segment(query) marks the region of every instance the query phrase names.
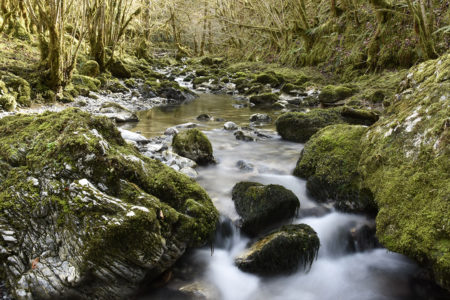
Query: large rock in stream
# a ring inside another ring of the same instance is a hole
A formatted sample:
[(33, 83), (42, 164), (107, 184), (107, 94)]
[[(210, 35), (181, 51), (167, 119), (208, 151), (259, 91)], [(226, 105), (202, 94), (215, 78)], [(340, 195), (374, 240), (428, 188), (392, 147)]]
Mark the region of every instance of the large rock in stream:
[(241, 230), (249, 236), (255, 236), (264, 231), (282, 222), (294, 217), (297, 211), (300, 207), (300, 202), (293, 192), (279, 185), (269, 185), (265, 186), (262, 184), (254, 182), (240, 182), (233, 187), (232, 194), (232, 198), (234, 202), (237, 213), (241, 216), (242, 221)]
[(200, 165), (205, 165), (210, 163), (214, 163), (213, 150), (212, 146), (210, 142), (204, 133), (197, 129), (189, 129), (176, 134), (173, 139), (172, 145), (174, 152), (184, 157), (186, 157), (194, 161)]
[(235, 259), (235, 263), (242, 271), (266, 275), (275, 275), (295, 272), (299, 267), (306, 269), (310, 267), (317, 255), (320, 246), (320, 242), (316, 233), (309, 225), (303, 224), (298, 224), (294, 225), (286, 225), (255, 242), (250, 248), (246, 250)]
[(332, 125), (324, 128), (311, 137), (302, 151), (294, 171), (294, 175), (307, 179), (307, 189), (309, 194), (319, 201), (323, 202), (332, 201), (337, 209), (348, 212), (360, 212), (376, 215), (377, 208), (370, 190), (366, 188), (362, 187), (362, 180), (361, 175), (358, 171), (358, 165), (362, 150), (360, 143), (360, 139), (368, 130), (366, 126), (354, 125), (340, 124), (338, 125)]
[(130, 297), (144, 280), (151, 281), (172, 265), (184, 252), (186, 248), (204, 245), (213, 234), (218, 218), (218, 214), (206, 192), (192, 180), (157, 161), (148, 158), (140, 154), (135, 147), (126, 143), (113, 123), (104, 117), (95, 117), (76, 109), (71, 109), (58, 113), (45, 113), (41, 115), (24, 115), (0, 119), (0, 250), (1, 274), (5, 277), (15, 299), (55, 299), (59, 298), (92, 299), (122, 299)]

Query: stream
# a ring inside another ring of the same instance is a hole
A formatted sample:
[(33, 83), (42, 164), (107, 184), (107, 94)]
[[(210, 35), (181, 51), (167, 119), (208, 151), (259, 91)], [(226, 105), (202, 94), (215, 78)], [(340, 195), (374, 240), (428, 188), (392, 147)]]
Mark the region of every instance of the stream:
[[(291, 175), (303, 145), (282, 140), (274, 129), (274, 122), (256, 128), (266, 136), (252, 142), (237, 141), (232, 131), (223, 130), (224, 120), (234, 122), (240, 126), (249, 126), (249, 116), (260, 111), (242, 106), (242, 103), (229, 96), (223, 95), (202, 94), (199, 98), (187, 104), (155, 108), (139, 114), (140, 122), (127, 124), (128, 129), (139, 132), (147, 137), (161, 135), (167, 127), (194, 121), (212, 142), (217, 165), (197, 168), (199, 176), (196, 180), (209, 194), (220, 213), (226, 229), (219, 231), (213, 254), (209, 247), (192, 251), (183, 259), (189, 267), (187, 277), (191, 281), (186, 283), (201, 282), (208, 290), (209, 299), (238, 300), (271, 299), (287, 300), (292, 299), (312, 300), (335, 299), (357, 300), (366, 299), (430, 299), (430, 288), (415, 278), (420, 271), (416, 264), (400, 254), (393, 253), (381, 248), (361, 252), (349, 251), (347, 235), (351, 229), (363, 224), (373, 224), (373, 221), (361, 215), (345, 214), (321, 206), (308, 197), (306, 190), (306, 181)], [(231, 188), (239, 181), (254, 181), (266, 184), (279, 184), (293, 191), (301, 202), (300, 213), (291, 223), (308, 223), (318, 234), (321, 244), (318, 257), (307, 274), (301, 270), (288, 276), (265, 278), (242, 272), (234, 265), (233, 260), (248, 244), (250, 240), (239, 232), (228, 220), (234, 221), (238, 219), (231, 197)], [(172, 292), (166, 287), (141, 297), (138, 299), (187, 299), (186, 297)], [(204, 112), (217, 119), (206, 122), (197, 122), (196, 117)], [(182, 285), (180, 280), (175, 279), (169, 285)], [(267, 112), (275, 120), (276, 112)], [(326, 213), (313, 213), (319, 211)]]

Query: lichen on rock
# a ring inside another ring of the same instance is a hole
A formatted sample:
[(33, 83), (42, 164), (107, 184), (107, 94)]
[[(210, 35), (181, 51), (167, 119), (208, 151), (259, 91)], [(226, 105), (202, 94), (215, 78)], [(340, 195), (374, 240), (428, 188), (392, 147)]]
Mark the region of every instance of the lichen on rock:
[(6, 275), (8, 285), (17, 299), (38, 298), (124, 299), (134, 293), (143, 280), (152, 280), (172, 265), (184, 252), (187, 247), (200, 246), (208, 242), (213, 234), (218, 217), (217, 212), (205, 191), (189, 178), (156, 161), (141, 155), (134, 146), (128, 145), (112, 122), (103, 117), (95, 117), (76, 109), (69, 109), (62, 112), (6, 117), (0, 120), (0, 225), (1, 273)]

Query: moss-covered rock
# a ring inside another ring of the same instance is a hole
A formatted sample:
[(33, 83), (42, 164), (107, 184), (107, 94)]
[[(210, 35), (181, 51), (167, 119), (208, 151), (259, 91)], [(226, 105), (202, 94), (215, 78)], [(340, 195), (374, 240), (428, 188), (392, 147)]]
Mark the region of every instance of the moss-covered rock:
[(260, 239), (244, 252), (235, 259), (235, 263), (242, 271), (266, 275), (288, 274), (297, 271), (299, 267), (305, 269), (309, 269), (316, 257), (320, 246), (320, 242), (316, 232), (308, 225), (301, 224), (283, 226), (278, 230)]
[(271, 93), (262, 93), (264, 94), (254, 95), (249, 98), (250, 102), (251, 103), (257, 106), (270, 106), (272, 105), (279, 100), (279, 96), (277, 94)]
[(129, 78), (132, 76), (131, 72), (127, 66), (121, 61), (120, 60), (116, 60), (109, 66), (109, 70), (113, 76), (119, 78), (124, 79)]
[(379, 208), (377, 219), (377, 235), (381, 243), (390, 250), (405, 254), (431, 269), (436, 280), (440, 285), (450, 290), (450, 159), (450, 105), (450, 53), (436, 60), (427, 61), (411, 69), (401, 85), (400, 93), (394, 98), (386, 113), (363, 137), (361, 141), (362, 152), (359, 170), (364, 178), (366, 187), (372, 191)]
[(205, 191), (192, 180), (157, 161), (145, 157), (124, 141), (114, 124), (106, 118), (93, 116), (76, 109), (70, 109), (62, 112), (7, 117), (0, 120), (0, 219), (1, 273), (6, 279), (15, 297), (19, 298), (30, 297), (42, 299), (66, 298), (89, 299), (121, 299), (130, 297), (143, 280), (152, 280), (172, 265), (183, 253), (187, 247), (204, 245), (210, 239), (219, 216)]
[(13, 111), (15, 110), (17, 105), (16, 100), (14, 96), (10, 94), (6, 94), (2, 95), (0, 93), (0, 108), (6, 111)]
[(118, 80), (109, 80), (106, 85), (106, 89), (107, 89), (113, 93), (127, 93), (131, 91), (123, 84)]
[(296, 167), (294, 171), (294, 175), (307, 179), (307, 188), (309, 193), (316, 199), (321, 202), (332, 201), (337, 209), (348, 212), (362, 212), (372, 214), (376, 214), (376, 207), (371, 192), (367, 189), (362, 187), (362, 180), (358, 170), (359, 161), (362, 149), (360, 143), (361, 137), (368, 131), (367, 127), (354, 125), (340, 124), (326, 127), (318, 132), (306, 143)]
[(329, 85), (324, 87), (321, 91), (319, 95), (319, 101), (322, 103), (327, 104), (334, 103), (338, 101), (343, 100), (349, 97), (354, 94), (354, 90), (348, 87), (344, 86), (337, 86)]
[(241, 227), (242, 231), (250, 236), (255, 236), (281, 222), (293, 218), (300, 207), (300, 202), (293, 192), (279, 185), (269, 185), (265, 186), (259, 183), (253, 182), (240, 182), (233, 187), (232, 194), (232, 199), (234, 202), (237, 213), (241, 216)]
[(342, 109), (315, 109), (305, 113), (293, 112), (285, 113), (278, 118), (276, 122), (277, 133), (284, 139), (291, 141), (303, 143), (307, 141), (311, 136), (321, 129), (329, 125), (343, 123), (345, 123), (340, 113)]
[(174, 152), (182, 156), (193, 160), (199, 164), (203, 165), (211, 163), (214, 163), (213, 150), (212, 146), (206, 135), (197, 129), (189, 129), (175, 135), (173, 139), (172, 145)]
[(97, 77), (100, 73), (100, 69), (99, 65), (96, 61), (92, 60), (88, 60), (81, 66), (80, 73), (82, 75), (93, 77)]
[(277, 77), (275, 73), (269, 72), (265, 72), (267, 73), (262, 73), (257, 75), (255, 79), (255, 82), (263, 84), (268, 84), (273, 87), (275, 87), (279, 86), (282, 82)]
[(72, 76), (72, 82), (74, 87), (81, 93), (83, 93), (83, 90), (92, 91), (98, 91), (99, 88), (101, 84), (100, 80), (87, 76), (76, 74)]
[(15, 101), (19, 104), (25, 106), (29, 106), (31, 103), (31, 88), (29, 83), (24, 79), (11, 73), (5, 72), (0, 71), (0, 79), (4, 84), (9, 93), (15, 97)]

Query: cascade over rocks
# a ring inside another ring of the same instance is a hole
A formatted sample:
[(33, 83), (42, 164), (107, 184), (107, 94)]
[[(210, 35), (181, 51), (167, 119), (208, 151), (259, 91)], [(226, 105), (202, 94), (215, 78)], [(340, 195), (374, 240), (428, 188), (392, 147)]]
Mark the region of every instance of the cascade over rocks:
[(300, 267), (307, 270), (312, 264), (316, 257), (320, 246), (320, 242), (316, 233), (309, 225), (303, 224), (297, 224), (295, 225), (287, 225), (265, 236), (254, 243), (251, 247), (235, 258), (235, 263), (242, 271), (264, 275), (269, 275), (288, 274), (294, 272)]
[(62, 112), (37, 115), (6, 117), (0, 120), (0, 269), (16, 299), (53, 299), (57, 298), (98, 299), (122, 299), (131, 297), (143, 280), (152, 280), (171, 266), (184, 252), (186, 248), (204, 245), (211, 237), (218, 219), (218, 214), (206, 192), (189, 178), (156, 161), (141, 155), (133, 145), (127, 145), (112, 122), (103, 117), (95, 117), (76, 109), (69, 109)]
[(254, 182), (239, 182), (232, 188), (232, 199), (234, 202), (236, 210), (242, 219), (241, 230), (249, 236), (255, 236), (264, 231), (274, 226), (283, 221), (293, 218), (300, 207), (300, 202), (293, 192), (279, 185), (269, 185), (265, 186), (262, 184)]

